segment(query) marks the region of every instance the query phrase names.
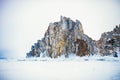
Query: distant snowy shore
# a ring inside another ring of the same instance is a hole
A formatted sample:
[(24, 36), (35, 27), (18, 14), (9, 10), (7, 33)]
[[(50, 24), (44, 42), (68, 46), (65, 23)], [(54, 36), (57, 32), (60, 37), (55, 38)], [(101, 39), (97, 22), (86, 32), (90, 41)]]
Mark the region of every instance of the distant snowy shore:
[(88, 56), (90, 57), (87, 56), (81, 57), (73, 55), (72, 55), (67, 58), (64, 57), (66, 56), (61, 56), (57, 58), (44, 57), (40, 57), (36, 58), (37, 57), (27, 58), (6, 58), (0, 59), (0, 61), (115, 61), (120, 62), (120, 57), (104, 56), (97, 56), (99, 55), (93, 56)]

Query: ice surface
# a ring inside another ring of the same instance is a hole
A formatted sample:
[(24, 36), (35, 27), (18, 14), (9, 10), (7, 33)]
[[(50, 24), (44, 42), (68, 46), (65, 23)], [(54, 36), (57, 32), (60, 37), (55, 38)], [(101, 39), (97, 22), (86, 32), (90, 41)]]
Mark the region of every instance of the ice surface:
[(119, 58), (107, 57), (81, 57), (83, 58), (77, 57), (70, 57), (66, 59), (64, 56), (56, 59), (44, 58), (31, 58), (25, 59), (27, 58), (13, 59), (5, 59), (0, 60), (0, 80), (120, 80), (120, 60)]

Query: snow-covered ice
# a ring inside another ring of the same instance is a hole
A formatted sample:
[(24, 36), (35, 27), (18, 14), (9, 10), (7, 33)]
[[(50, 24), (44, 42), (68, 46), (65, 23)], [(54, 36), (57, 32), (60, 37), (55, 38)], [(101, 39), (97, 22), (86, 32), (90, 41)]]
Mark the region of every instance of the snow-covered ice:
[(24, 59), (26, 58), (20, 59), (8, 59), (0, 60), (0, 80), (120, 80), (120, 60), (119, 58), (107, 57), (81, 57), (83, 58), (77, 57), (72, 57), (67, 59), (63, 57), (61, 58), (56, 59), (44, 58), (32, 58)]

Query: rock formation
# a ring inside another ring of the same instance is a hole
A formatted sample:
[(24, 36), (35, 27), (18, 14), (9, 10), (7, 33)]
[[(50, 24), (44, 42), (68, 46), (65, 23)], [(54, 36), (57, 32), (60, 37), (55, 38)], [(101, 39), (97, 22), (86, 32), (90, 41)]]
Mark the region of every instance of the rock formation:
[(113, 30), (113, 31), (103, 33), (101, 36), (100, 40), (97, 41), (97, 46), (99, 49), (99, 53), (102, 53), (100, 54), (104, 56), (105, 55), (114, 55), (112, 56), (116, 57), (116, 53), (120, 53), (120, 25), (118, 26), (116, 26)]
[(33, 57), (48, 56), (52, 58), (55, 58), (62, 55), (66, 55), (64, 56), (67, 57), (71, 54), (74, 54), (79, 56), (92, 55), (97, 52), (97, 48), (96, 41), (92, 40), (91, 38), (84, 34), (83, 28), (81, 22), (77, 20), (75, 21), (71, 20), (70, 18), (64, 17), (61, 16), (60, 21), (58, 22), (50, 23), (46, 32), (45, 33), (44, 38), (43, 36), (42, 40), (38, 40), (37, 43), (35, 43), (31, 48), (31, 50), (28, 54), (27, 52), (27, 57)]
[(44, 38), (43, 36), (42, 40), (38, 40), (37, 43), (35, 43), (31, 48), (31, 50), (28, 54), (27, 52), (27, 57), (42, 57), (47, 56), (53, 58), (55, 58), (59, 56), (64, 55), (65, 57), (69, 57), (70, 54), (74, 54), (78, 56), (87, 56), (95, 54), (99, 54), (105, 56), (109, 55), (113, 55), (114, 57), (118, 57), (118, 55), (116, 54), (120, 53), (120, 25), (115, 27), (113, 31), (103, 33), (101, 36), (100, 40), (96, 41), (91, 39), (91, 38), (84, 34), (83, 28), (81, 22), (77, 20), (75, 21), (71, 20), (70, 18), (64, 17), (61, 16), (60, 21), (58, 22), (50, 23), (46, 32), (45, 33)]

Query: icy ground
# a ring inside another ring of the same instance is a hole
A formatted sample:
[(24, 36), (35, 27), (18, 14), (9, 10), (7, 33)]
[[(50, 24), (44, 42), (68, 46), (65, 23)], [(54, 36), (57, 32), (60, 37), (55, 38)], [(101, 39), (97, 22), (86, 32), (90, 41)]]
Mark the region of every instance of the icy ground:
[(1, 59), (0, 62), (0, 80), (120, 80), (120, 58), (106, 57), (81, 57), (83, 58), (77, 57), (71, 57), (67, 59), (66, 60), (63, 56), (62, 58), (55, 59), (45, 58), (32, 58), (28, 59), (24, 58), (16, 59)]

